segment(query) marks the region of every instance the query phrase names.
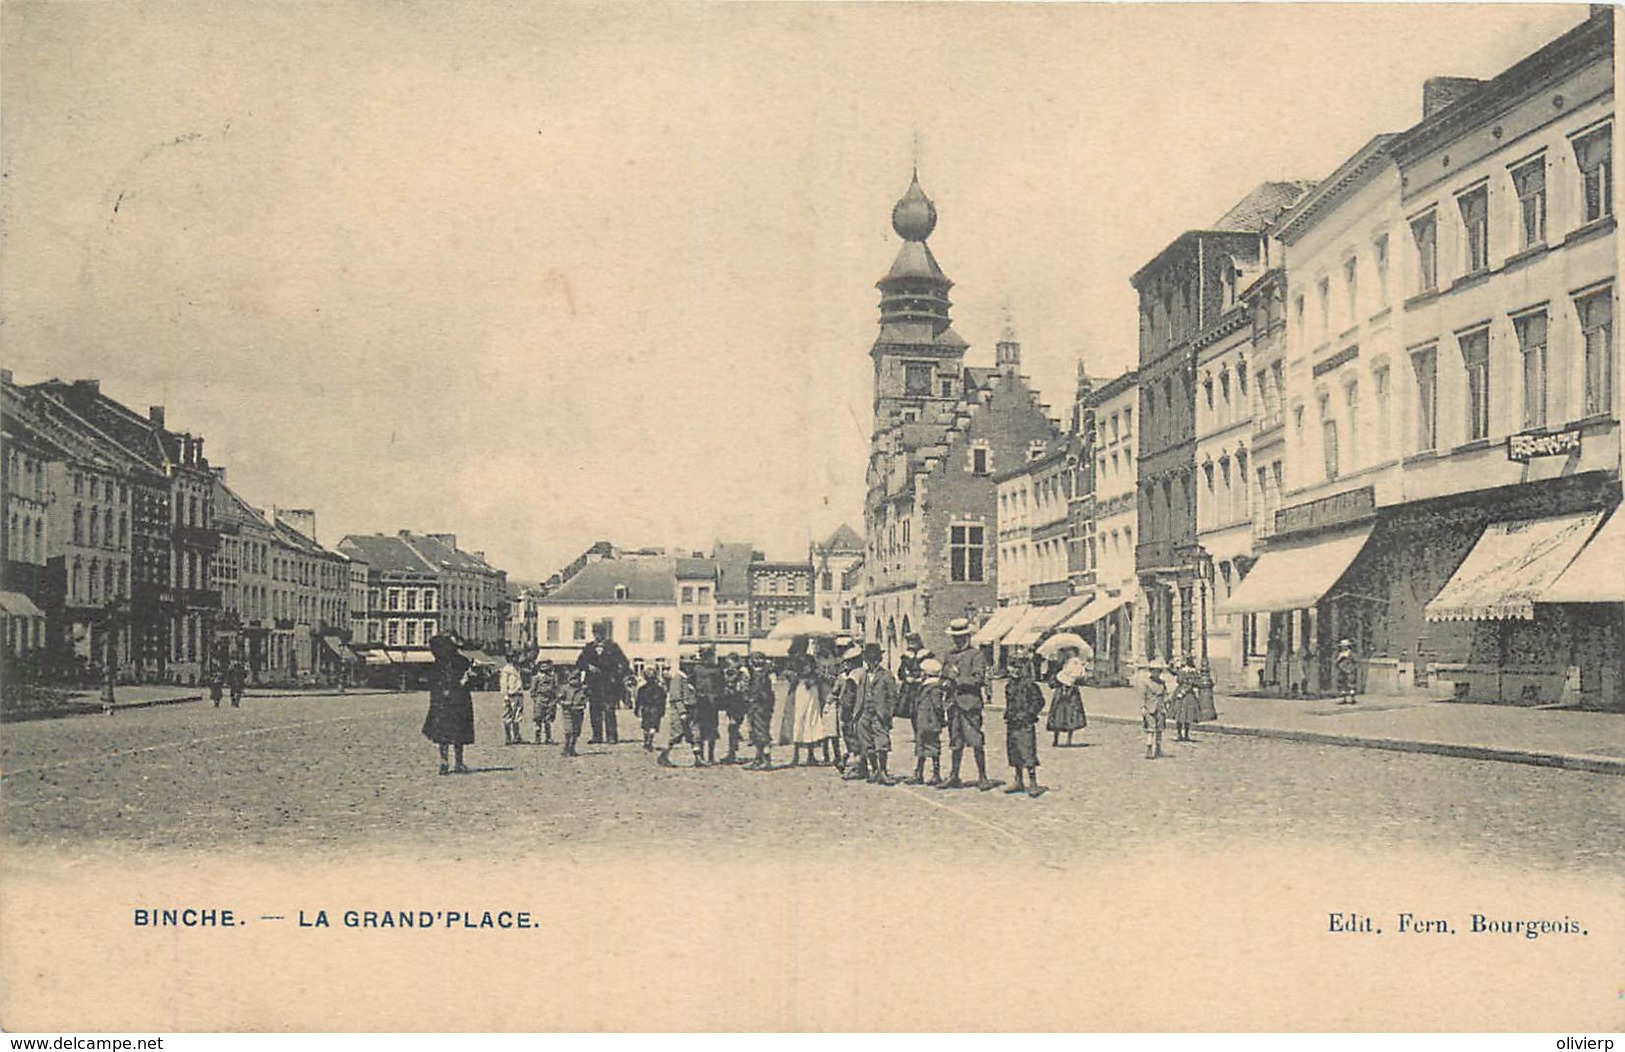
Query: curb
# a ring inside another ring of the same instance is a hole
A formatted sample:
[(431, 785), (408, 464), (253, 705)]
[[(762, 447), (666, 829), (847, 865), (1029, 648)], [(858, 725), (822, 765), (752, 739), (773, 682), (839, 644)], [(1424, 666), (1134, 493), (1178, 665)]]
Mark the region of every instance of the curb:
[[(1625, 761), (1601, 757), (1449, 743), (1341, 735), (1277, 728), (1197, 723), (1191, 729), (1201, 732), (1276, 739), (1307, 743), (1437, 755), (1458, 758), (1513, 763), (1625, 777)], [(1102, 722), (1132, 725), (1140, 725), (1139, 718), (1104, 714), (1090, 715)]]

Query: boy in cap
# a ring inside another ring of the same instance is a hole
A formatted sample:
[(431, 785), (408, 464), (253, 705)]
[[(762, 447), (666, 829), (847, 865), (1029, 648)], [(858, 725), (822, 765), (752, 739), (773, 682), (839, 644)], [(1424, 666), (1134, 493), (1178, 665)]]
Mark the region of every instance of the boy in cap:
[[(1038, 783), (1036, 771), (1038, 764), (1036, 740), (1036, 724), (1046, 702), (1034, 676), (1034, 658), (1024, 655), (1013, 661), (1013, 676), (1006, 685), (1004, 718), (1007, 732), (1007, 759), (1015, 774), (1014, 784), (1005, 790), (1007, 794), (1026, 792), (1035, 799), (1047, 790)], [(1024, 773), (1029, 777), (1030, 785), (1024, 783)]]
[(716, 763), (716, 745), (719, 735), (719, 713), (723, 704), (724, 684), (723, 671), (718, 661), (714, 645), (706, 644), (700, 648), (699, 657), (691, 677), (694, 688), (693, 712), (697, 731), (697, 743), (703, 750), (707, 767)]
[[(912, 718), (916, 764), (913, 776), (905, 780), (905, 784), (915, 785), (926, 784), (934, 786), (940, 785), (941, 733), (946, 721), (946, 688), (942, 678), (942, 663), (934, 657), (927, 657), (920, 662), (921, 684)], [(929, 783), (924, 780), (924, 767), (928, 757), (932, 767), (932, 775)]]
[[(836, 764), (845, 780), (868, 780), (870, 773), (868, 751), (864, 743), (864, 729), (859, 722), (857, 705), (863, 647), (853, 643), (840, 653), (841, 665), (830, 695), (834, 718), (829, 725), (832, 734), (829, 740), (834, 746)], [(839, 742), (844, 739), (847, 753), (842, 757)]]
[(749, 730), (750, 742), (755, 750), (755, 758), (744, 766), (750, 770), (768, 770), (772, 767), (771, 748), (773, 741), (772, 722), (775, 700), (772, 678), (766, 655), (757, 653), (749, 657), (744, 690), (748, 705)]
[(670, 751), (685, 740), (693, 748), (695, 767), (705, 766), (702, 750), (697, 731), (694, 691), (688, 668), (681, 662), (671, 673), (668, 697), (670, 716), (670, 735), (668, 744), (657, 754), (657, 763), (664, 767), (675, 767), (670, 758)]
[(523, 744), (520, 723), (523, 715), (525, 696), (523, 677), (511, 654), (505, 660), (499, 674), (499, 690), (504, 700), (503, 722), (506, 745)]
[(531, 700), (535, 744), (553, 744), (552, 728), (557, 702), (557, 690), (556, 673), (550, 661), (540, 661), (531, 680)]
[(665, 713), (667, 692), (657, 668), (650, 664), (643, 669), (643, 681), (636, 691), (635, 702), (643, 735), (643, 746), (645, 751), (654, 751), (654, 738), (659, 729)]
[(986, 693), (987, 660), (979, 650), (971, 646), (972, 627), (966, 618), (957, 618), (950, 623), (948, 631), (953, 647), (943, 661), (943, 676), (948, 689), (948, 726), (952, 751), (951, 778), (940, 787), (946, 789), (964, 788), (960, 775), (963, 752), (967, 747), (972, 749), (978, 771), (977, 789), (989, 791), (999, 784), (987, 778), (983, 716)]
[(730, 654), (724, 660), (722, 672), (723, 676), (722, 706), (727, 718), (728, 752), (722, 763), (731, 765), (739, 763), (738, 748), (744, 736), (744, 725), (749, 705), (747, 695), (749, 674), (738, 654)]
[(1150, 666), (1149, 677), (1142, 696), (1142, 726), (1146, 750), (1146, 759), (1150, 760), (1162, 756), (1161, 742), (1167, 716), (1168, 689), (1162, 678), (1161, 666)]
[(863, 743), (868, 770), (867, 779), (871, 783), (889, 786), (897, 784), (887, 769), (890, 746), (890, 727), (898, 702), (899, 687), (892, 673), (882, 665), (883, 651), (879, 643), (871, 642), (864, 645), (861, 651), (863, 666), (855, 675), (854, 720)]
[(560, 705), (564, 719), (564, 738), (562, 755), (572, 758), (579, 755), (576, 747), (579, 740), (588, 703), (587, 674), (583, 671), (574, 671), (563, 686), (560, 696)]
[(1335, 661), (1335, 672), (1339, 697), (1338, 705), (1352, 705), (1357, 703), (1358, 681), (1358, 666), (1353, 654), (1351, 640), (1344, 638), (1339, 641), (1337, 655)]

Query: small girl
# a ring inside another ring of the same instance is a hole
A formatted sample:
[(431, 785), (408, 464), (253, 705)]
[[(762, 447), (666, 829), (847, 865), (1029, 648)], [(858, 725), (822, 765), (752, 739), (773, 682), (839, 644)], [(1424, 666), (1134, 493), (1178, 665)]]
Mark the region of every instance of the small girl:
[(654, 751), (654, 739), (661, 726), (666, 711), (667, 693), (656, 668), (649, 666), (643, 671), (643, 682), (636, 692), (636, 706), (643, 733), (645, 751)]

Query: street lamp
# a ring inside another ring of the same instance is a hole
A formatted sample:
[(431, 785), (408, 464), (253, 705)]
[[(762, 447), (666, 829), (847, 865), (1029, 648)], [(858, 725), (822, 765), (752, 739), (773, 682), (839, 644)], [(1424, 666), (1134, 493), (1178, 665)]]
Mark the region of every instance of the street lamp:
[(118, 655), (116, 633), (121, 603), (118, 597), (108, 599), (104, 613), (104, 678), (101, 695), (104, 714), (110, 715), (114, 712), (117, 659)]

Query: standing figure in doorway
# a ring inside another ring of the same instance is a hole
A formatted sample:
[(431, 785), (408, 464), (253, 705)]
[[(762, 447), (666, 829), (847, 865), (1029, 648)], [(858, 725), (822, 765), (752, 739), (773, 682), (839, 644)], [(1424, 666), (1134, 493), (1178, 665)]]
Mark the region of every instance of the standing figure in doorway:
[(1338, 704), (1352, 705), (1357, 703), (1359, 673), (1358, 664), (1354, 657), (1351, 641), (1345, 637), (1339, 641), (1335, 667), (1339, 699)]

